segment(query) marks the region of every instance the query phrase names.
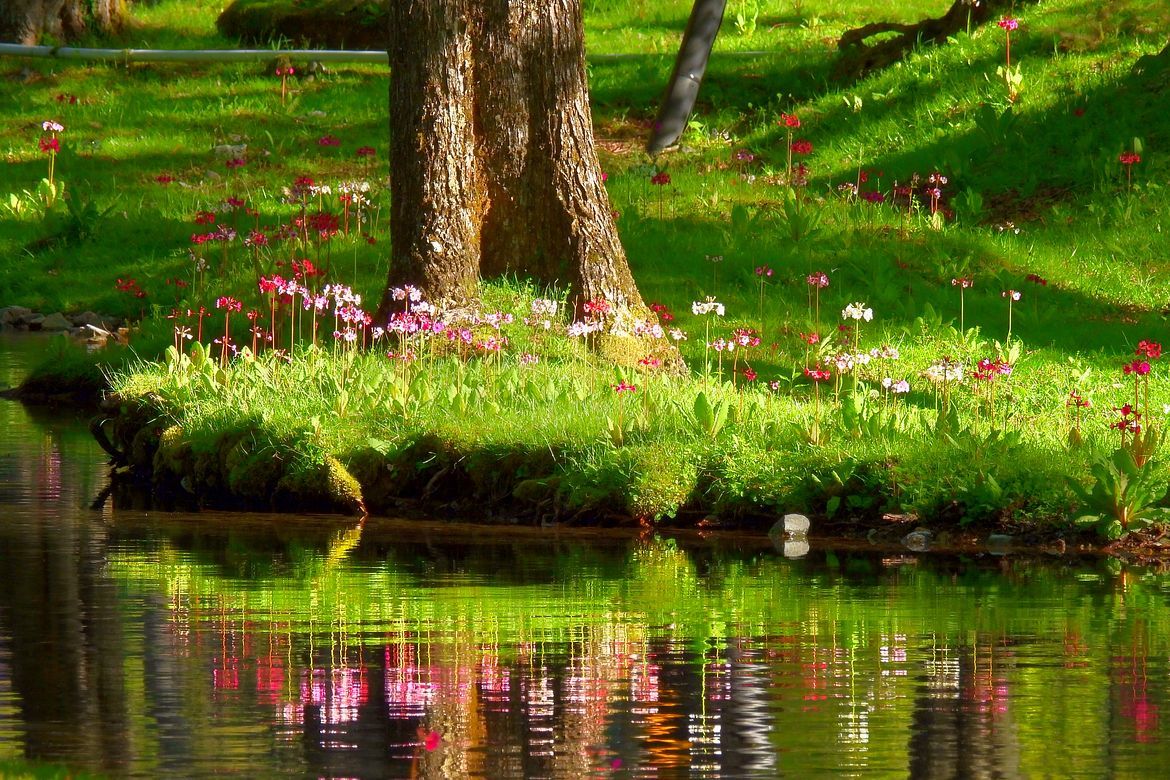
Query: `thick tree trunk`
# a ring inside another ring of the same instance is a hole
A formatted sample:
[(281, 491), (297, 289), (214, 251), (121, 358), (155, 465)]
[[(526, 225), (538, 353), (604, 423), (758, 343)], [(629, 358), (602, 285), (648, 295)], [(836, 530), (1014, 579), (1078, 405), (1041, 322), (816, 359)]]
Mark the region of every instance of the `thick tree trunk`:
[(571, 284), (578, 304), (601, 297), (619, 309), (645, 312), (616, 230), (595, 150), (585, 68), (580, 0), (398, 0), (392, 4), (391, 88), (392, 252), (388, 289), (379, 308), (379, 320), (390, 311), (389, 288), (407, 281), (421, 286), (430, 299), (459, 301), (470, 296), (477, 274), (515, 273), (549, 283)]
[(34, 45), (44, 40), (63, 42), (75, 39), (86, 32), (113, 33), (120, 31), (125, 18), (126, 0), (3, 0), (0, 4), (0, 41), (29, 45)]

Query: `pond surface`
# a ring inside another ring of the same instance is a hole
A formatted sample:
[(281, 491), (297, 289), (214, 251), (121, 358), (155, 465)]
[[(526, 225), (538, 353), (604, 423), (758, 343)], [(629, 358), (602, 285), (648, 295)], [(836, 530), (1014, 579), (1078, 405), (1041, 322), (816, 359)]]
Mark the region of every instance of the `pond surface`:
[[(0, 760), (50, 761), (112, 777), (326, 777), (330, 778), (507, 777), (1165, 777), (1170, 769), (1170, 593), (1170, 576), (1096, 560), (983, 556), (963, 559), (825, 551), (790, 560), (764, 541), (729, 539), (681, 542), (653, 538), (480, 530), (466, 527), (316, 517), (155, 513), (92, 503), (106, 482), (106, 467), (81, 418), (0, 401)], [(14, 383), (43, 342), (0, 341), (0, 383)]]

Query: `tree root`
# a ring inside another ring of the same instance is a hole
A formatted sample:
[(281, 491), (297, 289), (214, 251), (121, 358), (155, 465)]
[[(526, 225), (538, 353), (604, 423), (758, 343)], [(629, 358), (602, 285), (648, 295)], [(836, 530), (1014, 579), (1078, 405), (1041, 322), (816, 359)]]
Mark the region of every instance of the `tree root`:
[[(1010, 11), (1011, 3), (1007, 0), (984, 0), (976, 5), (969, 4), (968, 0), (955, 0), (949, 10), (942, 17), (925, 19), (915, 24), (884, 22), (871, 23), (845, 32), (837, 43), (841, 56), (834, 67), (833, 76), (838, 81), (855, 81), (901, 60), (918, 45), (942, 43), (969, 25), (973, 29), (1001, 13)], [(869, 46), (865, 42), (870, 38), (887, 33), (898, 33), (894, 37)]]

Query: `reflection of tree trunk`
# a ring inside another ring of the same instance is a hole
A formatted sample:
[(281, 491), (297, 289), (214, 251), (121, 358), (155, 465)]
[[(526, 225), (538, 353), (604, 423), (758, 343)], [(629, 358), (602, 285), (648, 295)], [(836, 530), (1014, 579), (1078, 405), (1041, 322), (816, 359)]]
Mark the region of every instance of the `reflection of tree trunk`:
[[(572, 284), (581, 301), (601, 297), (618, 307), (645, 312), (616, 232), (596, 155), (585, 70), (580, 0), (432, 0), (425, 2), (391, 3), (391, 82), (392, 256), (387, 288), (409, 282), (421, 286), (431, 300), (465, 300), (473, 295), (477, 276), (513, 272), (549, 283)], [(392, 305), (386, 293), (376, 319), (384, 319)]]
[[(968, 22), (973, 29), (999, 14), (1009, 12), (1015, 4), (1014, 0), (982, 0), (976, 4), (966, 0), (955, 0), (949, 10), (942, 17), (925, 19), (915, 24), (903, 24), (888, 22), (871, 23), (845, 32), (837, 43), (842, 55), (834, 67), (834, 77), (843, 80), (856, 80), (900, 60), (918, 45), (942, 43), (968, 26)], [(864, 42), (873, 36), (896, 32), (894, 37), (869, 46)]]
[(125, 14), (125, 0), (5, 0), (0, 6), (0, 41), (32, 45), (38, 43), (43, 39), (53, 39), (61, 42), (73, 39), (88, 31), (103, 33), (116, 32), (121, 28)]
[[(1014, 726), (1007, 712), (996, 712), (992, 693), (996, 683), (989, 671), (977, 670), (976, 657), (971, 648), (961, 648), (950, 652), (950, 662), (936, 658), (915, 698), (909, 748), (911, 777), (938, 780), (953, 778), (1014, 778), (1020, 776), (1020, 750)], [(988, 649), (987, 659), (980, 658), (980, 663), (993, 661), (994, 651)]]
[(36, 759), (84, 761), (94, 768), (110, 772), (124, 770), (129, 759), (122, 626), (115, 587), (104, 575), (104, 540), (91, 538), (87, 524), (70, 525), (65, 522), (35, 524), (23, 518), (10, 518), (0, 539), (0, 571), (19, 572), (19, 576), (0, 578), (0, 611), (10, 637), (13, 686), (19, 696), (26, 731), (25, 756)]

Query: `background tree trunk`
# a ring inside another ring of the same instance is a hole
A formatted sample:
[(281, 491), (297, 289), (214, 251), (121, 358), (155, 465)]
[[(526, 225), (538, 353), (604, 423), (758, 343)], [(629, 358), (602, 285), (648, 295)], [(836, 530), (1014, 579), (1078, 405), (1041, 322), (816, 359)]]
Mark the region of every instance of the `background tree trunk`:
[(384, 319), (391, 307), (389, 288), (408, 281), (420, 285), (431, 300), (463, 300), (471, 294), (477, 274), (517, 273), (547, 283), (572, 284), (578, 305), (599, 297), (622, 309), (646, 312), (619, 240), (596, 154), (586, 78), (580, 0), (398, 0), (392, 4), (391, 89), (391, 270), (377, 319)]
[(48, 39), (60, 42), (70, 41), (87, 32), (106, 33), (116, 33), (120, 31), (125, 20), (126, 0), (3, 0), (0, 4), (0, 41), (29, 45), (34, 45)]

